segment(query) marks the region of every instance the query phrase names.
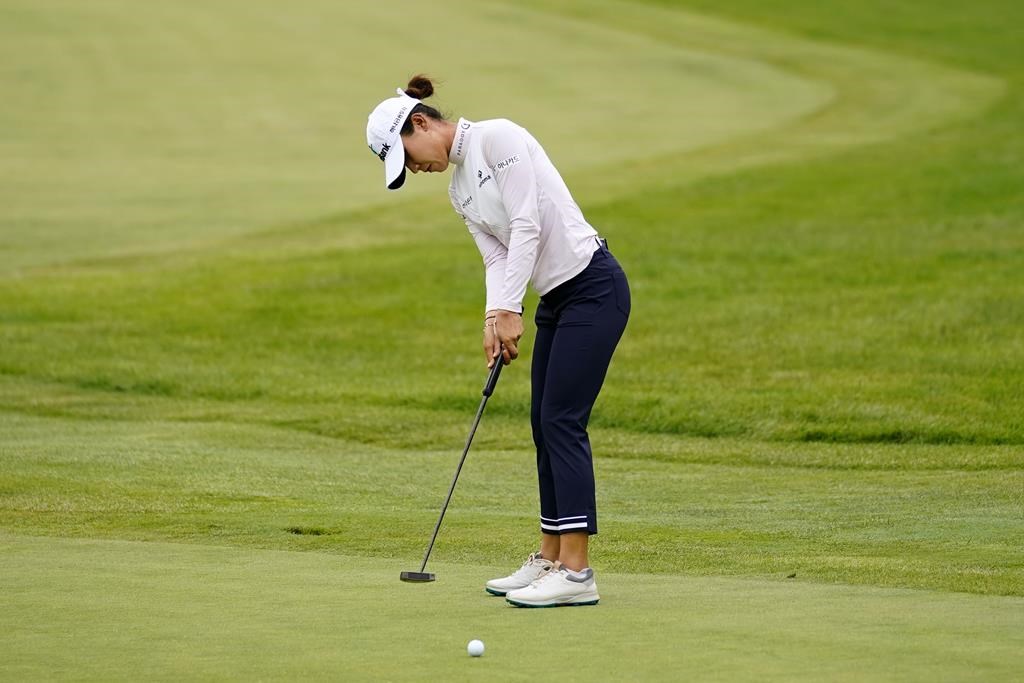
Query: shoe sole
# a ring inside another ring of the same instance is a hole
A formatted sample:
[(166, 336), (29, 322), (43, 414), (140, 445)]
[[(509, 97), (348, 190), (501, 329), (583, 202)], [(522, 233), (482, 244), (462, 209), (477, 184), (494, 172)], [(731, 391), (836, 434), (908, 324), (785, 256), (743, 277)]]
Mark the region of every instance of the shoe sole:
[(599, 599), (588, 601), (539, 604), (534, 604), (519, 602), (506, 598), (506, 601), (512, 606), (522, 608), (545, 608), (564, 607), (587, 606), (596, 605), (599, 603)]
[(504, 597), (508, 591), (504, 591), (504, 592), (494, 589), (485, 586), (485, 591), (490, 594), (494, 596)]

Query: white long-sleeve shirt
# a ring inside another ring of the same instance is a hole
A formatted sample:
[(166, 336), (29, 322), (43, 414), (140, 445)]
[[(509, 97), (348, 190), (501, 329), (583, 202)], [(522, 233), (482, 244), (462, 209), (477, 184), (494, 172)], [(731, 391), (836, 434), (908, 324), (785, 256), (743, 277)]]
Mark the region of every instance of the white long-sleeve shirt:
[(473, 122), (463, 118), (458, 121), (449, 159), (455, 167), (449, 189), (453, 208), (463, 218), (481, 253), (485, 265), (486, 311), (500, 309), (520, 313), (529, 281), (542, 296), (584, 270), (598, 246), (597, 233), (586, 221), (557, 170), (538, 141), (522, 127), (504, 118)]

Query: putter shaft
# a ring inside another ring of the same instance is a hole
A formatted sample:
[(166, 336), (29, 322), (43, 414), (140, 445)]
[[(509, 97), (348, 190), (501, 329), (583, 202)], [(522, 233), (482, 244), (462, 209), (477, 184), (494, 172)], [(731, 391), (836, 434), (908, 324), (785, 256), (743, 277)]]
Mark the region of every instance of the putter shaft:
[(475, 417), (472, 428), (467, 439), (463, 452), (452, 480), (446, 497), (421, 566), (420, 573), (424, 572), (426, 566), (446, 511), (451, 499), (460, 473), (466, 458), (486, 405), (487, 401), (494, 389), (503, 365), (503, 360), (500, 354), (496, 359), (483, 392), (483, 396)]

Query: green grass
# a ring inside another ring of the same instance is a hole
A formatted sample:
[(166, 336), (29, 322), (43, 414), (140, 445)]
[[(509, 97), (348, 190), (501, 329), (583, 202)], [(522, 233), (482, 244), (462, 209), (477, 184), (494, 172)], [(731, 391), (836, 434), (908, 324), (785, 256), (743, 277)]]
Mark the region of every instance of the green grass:
[[(625, 4), (621, 2), (411, 5), (371, 7), (229, 1), (148, 6), (108, 0), (88, 4), (5, 2), (0, 18), (0, 488), (1, 678), (515, 678), (534, 677), (547, 652), (544, 626), (569, 635), (573, 655), (544, 665), (561, 679), (1018, 679), (1024, 570), (1024, 61), (1015, 32), (1024, 19), (1017, 3), (990, 1), (968, 12), (954, 2), (808, 4), (794, 0)], [(483, 300), (480, 256), (446, 202), (446, 177), (417, 176), (401, 194), (386, 194), (361, 137), (368, 108), (419, 69), (442, 77), (441, 107), (472, 119), (507, 116), (535, 131), (631, 277), (634, 313), (592, 420), (602, 530), (592, 543), (603, 603), (597, 609), (518, 612), (486, 597), (479, 584), (533, 549), (536, 517), (527, 366), (533, 330), (491, 401), (435, 551), (439, 584), (405, 587), (395, 573), (417, 567), (486, 378), (478, 338)], [(370, 61), (386, 24), (408, 45)], [(475, 636), (488, 643), (485, 658), (470, 661), (463, 648)], [(422, 45), (423, 32), (448, 35), (456, 25), (464, 38)]]
[[(593, 542), (603, 569), (643, 573), (754, 576), (772, 581), (795, 572), (805, 581), (853, 583), (1020, 595), (1019, 498), (1024, 479), (1007, 448), (969, 449), (943, 447), (845, 446), (838, 449), (804, 444), (785, 448), (719, 440), (668, 438), (642, 453), (635, 453), (635, 438), (627, 433), (602, 432), (605, 454), (597, 460), (602, 532)], [(49, 430), (61, 421), (44, 418), (8, 419), (9, 444), (0, 455), (17, 464), (0, 468), (6, 502), (0, 521), (10, 531), (39, 536), (107, 537), (303, 550), (419, 561), (458, 456), (457, 450), (381, 448), (280, 429), (237, 424), (115, 421), (77, 423), (59, 437)], [(499, 450), (503, 434), (487, 424), (465, 470), (437, 549), (440, 558), (487, 565), (523, 552), (535, 522), (535, 476), (525, 450)]]
[[(502, 599), (462, 588), (476, 579), (479, 568), (441, 562), (437, 583), (413, 585), (396, 581), (403, 562), (342, 558), (323, 554), (90, 540), (12, 539), (0, 535), (7, 566), (15, 571), (0, 622), (12, 646), (3, 664), (10, 677), (120, 679), (128, 669), (147, 679), (237, 679), (324, 678), (391, 680), (535, 680), (537, 663), (544, 662), (548, 675), (574, 681), (608, 678), (610, 662), (626, 662), (632, 680), (737, 679), (756, 671), (760, 680), (899, 678), (989, 680), (1014, 676), (1024, 620), (1013, 599), (876, 588), (814, 586), (793, 581), (768, 583), (747, 580), (605, 573), (601, 587), (604, 602), (597, 609), (519, 610), (501, 608)], [(474, 636), (484, 639), (486, 651), (481, 659), (468, 658), (464, 648)], [(552, 637), (569, 656), (552, 658)], [(72, 633), (65, 628), (68, 622), (90, 625)], [(617, 638), (607, 638), (608, 623), (616, 624)]]

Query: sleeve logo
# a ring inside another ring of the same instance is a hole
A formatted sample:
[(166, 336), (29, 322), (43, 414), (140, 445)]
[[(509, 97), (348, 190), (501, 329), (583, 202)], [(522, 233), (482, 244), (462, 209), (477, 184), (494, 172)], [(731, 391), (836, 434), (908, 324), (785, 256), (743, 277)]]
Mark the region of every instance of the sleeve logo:
[(520, 155), (517, 154), (499, 162), (495, 166), (495, 172), (500, 171), (505, 169), (514, 165), (520, 161)]

